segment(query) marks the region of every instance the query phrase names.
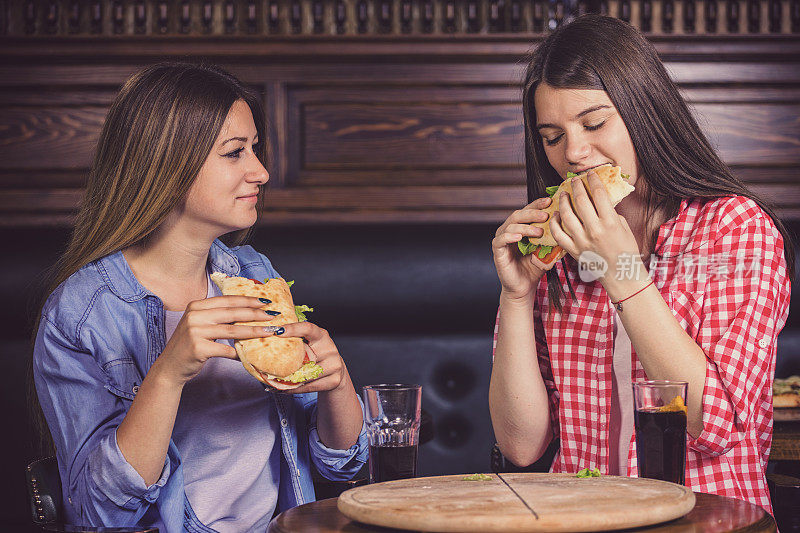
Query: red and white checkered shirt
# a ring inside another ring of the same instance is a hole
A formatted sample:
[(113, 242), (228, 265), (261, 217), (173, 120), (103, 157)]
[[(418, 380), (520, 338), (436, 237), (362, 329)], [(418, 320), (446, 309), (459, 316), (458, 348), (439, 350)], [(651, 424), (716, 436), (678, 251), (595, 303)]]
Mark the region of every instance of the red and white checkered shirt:
[[(686, 486), (696, 491), (717, 494), (747, 500), (772, 511), (765, 476), (772, 435), (772, 400), (771, 387), (774, 375), (777, 335), (785, 324), (791, 295), (782, 237), (767, 214), (746, 197), (728, 197), (708, 201), (682, 200), (678, 215), (660, 227), (656, 247), (649, 266), (650, 275), (681, 326), (706, 353), (707, 367), (703, 398), (703, 433), (694, 439), (687, 435)], [(607, 474), (611, 450), (609, 428), (611, 414), (615, 310), (600, 282), (581, 282), (576, 261), (567, 255), (567, 270), (560, 261), (555, 267), (567, 294), (561, 314), (548, 306), (546, 278), (540, 282), (534, 304), (534, 324), (539, 365), (549, 393), (551, 420), (554, 435), (561, 438), (560, 450), (552, 466), (552, 472), (574, 472), (594, 465)], [(631, 443), (626, 474), (637, 476), (635, 436)], [(634, 351), (632, 355), (632, 380), (648, 379)], [(578, 298), (573, 302), (566, 287), (567, 275)]]

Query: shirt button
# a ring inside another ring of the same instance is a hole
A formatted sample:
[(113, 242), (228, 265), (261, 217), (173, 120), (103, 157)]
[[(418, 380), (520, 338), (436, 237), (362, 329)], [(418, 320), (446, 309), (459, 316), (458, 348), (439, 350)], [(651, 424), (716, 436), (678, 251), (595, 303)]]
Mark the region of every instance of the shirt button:
[(133, 386), (132, 391), (134, 395), (138, 393), (140, 387), (138, 385), (134, 385), (136, 386)]
[(282, 418), (280, 422), (282, 427), (287, 427), (288, 425), (288, 420), (286, 418)]
[(769, 345), (769, 341), (766, 339), (760, 339), (758, 342), (759, 347), (763, 348), (764, 349), (768, 347)]

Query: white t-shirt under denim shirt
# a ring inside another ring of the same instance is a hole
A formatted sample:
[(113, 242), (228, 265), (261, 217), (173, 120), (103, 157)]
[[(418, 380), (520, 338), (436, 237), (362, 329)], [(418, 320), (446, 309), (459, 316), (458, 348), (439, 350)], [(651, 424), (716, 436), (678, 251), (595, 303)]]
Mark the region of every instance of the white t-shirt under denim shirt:
[[(186, 493), (193, 510), (202, 523), (220, 532), (266, 531), (277, 504), (280, 469), (280, 443), (275, 428), (279, 428), (279, 419), (272, 399), (260, 383), (246, 371), (240, 361), (214, 356), (206, 362), (198, 375), (186, 384), (183, 390), (172, 437), (182, 457)], [(171, 338), (183, 312), (165, 311), (165, 326), (167, 339)], [(219, 289), (208, 279), (208, 297), (220, 295)]]

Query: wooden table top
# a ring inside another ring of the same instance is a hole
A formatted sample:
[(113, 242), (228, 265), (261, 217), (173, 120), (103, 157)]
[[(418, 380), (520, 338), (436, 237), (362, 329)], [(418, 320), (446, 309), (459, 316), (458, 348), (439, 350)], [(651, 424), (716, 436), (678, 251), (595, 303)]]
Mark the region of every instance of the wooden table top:
[[(690, 513), (679, 519), (662, 524), (628, 531), (670, 533), (702, 531), (708, 533), (735, 531), (744, 533), (759, 532), (776, 532), (775, 520), (759, 506), (743, 501), (710, 494), (696, 493), (696, 505)], [(387, 533), (399, 530), (376, 527), (352, 521), (337, 510), (337, 498), (331, 498), (296, 507), (280, 514), (270, 524), (268, 533), (294, 533), (303, 532), (326, 533)]]
[(773, 461), (777, 460), (796, 461), (800, 461), (800, 421), (781, 421), (775, 420), (773, 427), (773, 439), (769, 459)]

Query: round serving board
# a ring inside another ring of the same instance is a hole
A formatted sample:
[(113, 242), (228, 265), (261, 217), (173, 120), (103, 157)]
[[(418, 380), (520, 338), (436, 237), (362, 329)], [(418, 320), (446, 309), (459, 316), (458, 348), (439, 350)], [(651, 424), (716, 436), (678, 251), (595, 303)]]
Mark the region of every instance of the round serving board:
[(683, 486), (656, 480), (610, 476), (595, 478), (578, 478), (572, 474), (507, 473), (502, 475), (518, 496), (493, 473), (491, 481), (466, 481), (463, 475), (440, 476), (393, 481), (363, 486), (348, 490), (338, 497), (338, 510), (350, 519), (373, 525), (410, 530), (437, 532), (456, 532), (599, 531), (646, 526), (678, 518), (689, 512), (695, 506), (695, 497), (692, 491)]

